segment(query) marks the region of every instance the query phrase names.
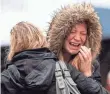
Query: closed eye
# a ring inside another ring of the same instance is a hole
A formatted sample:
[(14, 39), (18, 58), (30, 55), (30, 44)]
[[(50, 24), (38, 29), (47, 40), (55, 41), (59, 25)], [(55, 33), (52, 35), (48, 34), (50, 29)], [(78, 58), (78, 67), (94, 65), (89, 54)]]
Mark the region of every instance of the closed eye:
[(75, 33), (77, 31), (75, 29), (71, 31), (71, 33)]
[(87, 35), (87, 33), (80, 33), (83, 35)]
[(87, 35), (87, 32), (86, 31), (82, 31), (81, 34), (83, 35)]

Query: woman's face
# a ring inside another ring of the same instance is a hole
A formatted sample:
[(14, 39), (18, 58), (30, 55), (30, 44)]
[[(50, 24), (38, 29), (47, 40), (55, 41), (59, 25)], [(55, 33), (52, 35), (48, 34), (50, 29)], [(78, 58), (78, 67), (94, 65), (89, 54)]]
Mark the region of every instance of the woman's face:
[(79, 23), (81, 24), (77, 24), (76, 26), (72, 28), (72, 30), (65, 40), (64, 45), (64, 49), (65, 49), (67, 53), (72, 54), (70, 55), (77, 54), (78, 53), (82, 45), (84, 45), (86, 41), (87, 35), (87, 27), (85, 23)]

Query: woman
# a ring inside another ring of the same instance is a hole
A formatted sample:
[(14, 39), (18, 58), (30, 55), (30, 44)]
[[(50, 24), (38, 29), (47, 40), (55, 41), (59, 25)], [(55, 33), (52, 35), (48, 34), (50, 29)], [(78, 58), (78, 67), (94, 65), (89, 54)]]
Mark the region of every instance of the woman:
[(10, 39), (11, 38), (10, 50), (8, 55), (8, 59), (9, 63), (6, 68), (1, 74), (1, 94), (48, 94), (53, 94), (53, 91), (50, 89), (53, 82), (52, 81), (55, 71), (55, 62), (56, 58), (54, 54), (50, 52), (47, 48), (47, 43), (45, 38), (42, 33), (38, 28), (31, 24), (27, 22), (19, 22), (13, 28), (12, 27)]
[(65, 62), (70, 72), (71, 76), (73, 80), (77, 85), (78, 89), (79, 89), (81, 94), (109, 94), (105, 88), (103, 88), (101, 84), (100, 65), (96, 59), (97, 55), (100, 53), (102, 34), (102, 28), (100, 23), (99, 18), (97, 14), (94, 9), (94, 8), (91, 4), (83, 3), (81, 4), (74, 4), (66, 6), (55, 13), (55, 14), (51, 22), (50, 23), (49, 32), (49, 36), (50, 50), (54, 52), (56, 54), (60, 61)]

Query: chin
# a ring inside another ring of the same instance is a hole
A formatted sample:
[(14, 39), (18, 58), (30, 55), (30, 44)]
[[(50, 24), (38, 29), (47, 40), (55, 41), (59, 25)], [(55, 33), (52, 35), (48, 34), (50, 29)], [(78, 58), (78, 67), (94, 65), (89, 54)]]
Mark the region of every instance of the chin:
[(80, 51), (71, 51), (70, 53), (73, 55), (78, 53)]

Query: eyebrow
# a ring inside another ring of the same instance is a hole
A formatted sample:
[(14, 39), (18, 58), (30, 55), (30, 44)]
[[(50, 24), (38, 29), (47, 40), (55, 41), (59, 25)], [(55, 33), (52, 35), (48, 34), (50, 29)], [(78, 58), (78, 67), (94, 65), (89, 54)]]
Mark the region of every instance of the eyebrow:
[(80, 31), (83, 32), (87, 32), (87, 30), (85, 31)]
[[(73, 28), (71, 32), (74, 30), (77, 31), (76, 28)], [(87, 30), (83, 31), (80, 32), (87, 32)]]

